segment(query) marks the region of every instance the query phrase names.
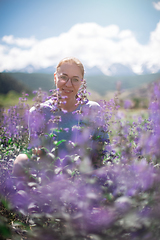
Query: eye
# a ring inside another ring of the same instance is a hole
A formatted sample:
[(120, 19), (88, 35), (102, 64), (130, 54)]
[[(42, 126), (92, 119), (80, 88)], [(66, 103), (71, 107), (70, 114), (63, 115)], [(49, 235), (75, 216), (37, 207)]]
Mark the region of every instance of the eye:
[(72, 81), (75, 83), (79, 82), (79, 79), (77, 78), (72, 78)]
[(60, 78), (61, 80), (66, 81), (68, 80), (68, 77), (64, 75), (61, 75)]

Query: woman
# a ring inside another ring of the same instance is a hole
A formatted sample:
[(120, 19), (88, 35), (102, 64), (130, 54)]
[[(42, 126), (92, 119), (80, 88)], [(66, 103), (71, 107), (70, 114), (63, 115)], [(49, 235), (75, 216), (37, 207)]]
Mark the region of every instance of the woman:
[[(54, 156), (64, 160), (62, 164), (67, 164), (64, 159), (66, 155), (78, 155), (82, 158), (88, 154), (95, 169), (96, 168), (102, 166), (102, 159), (100, 155), (104, 141), (108, 142), (108, 134), (103, 131), (103, 119), (100, 117), (101, 109), (98, 103), (86, 100), (85, 91), (84, 68), (79, 59), (73, 58), (64, 58), (58, 65), (55, 73), (54, 74), (54, 79), (56, 87), (56, 98), (54, 94), (48, 101), (41, 104), (38, 108), (34, 107), (31, 108), (30, 113), (29, 127), (31, 140), (30, 145), (33, 147), (38, 147), (38, 152), (33, 151), (41, 156), (43, 156), (43, 151), (39, 148), (47, 149), (48, 152), (54, 153)], [(21, 167), (28, 159), (27, 154), (20, 154), (16, 159), (14, 165), (14, 175), (22, 175)]]

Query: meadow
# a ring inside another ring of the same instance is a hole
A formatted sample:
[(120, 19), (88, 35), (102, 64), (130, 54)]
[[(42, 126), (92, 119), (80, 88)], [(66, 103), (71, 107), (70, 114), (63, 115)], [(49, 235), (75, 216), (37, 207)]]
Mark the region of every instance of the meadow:
[[(0, 238), (18, 240), (24, 239), (33, 240), (49, 240), (53, 239), (60, 240), (100, 240), (104, 239), (113, 240), (157, 240), (160, 236), (160, 208), (159, 204), (160, 194), (160, 152), (159, 148), (160, 144), (160, 84), (153, 85), (148, 102), (148, 110), (140, 111), (133, 110), (132, 101), (127, 100), (123, 102), (124, 106), (120, 108), (118, 95), (108, 101), (105, 100), (99, 101), (102, 110), (99, 114), (99, 119), (105, 120), (103, 127), (103, 131), (108, 133), (110, 138), (110, 143), (106, 142), (101, 153), (103, 156), (103, 167), (97, 169), (93, 169), (88, 153), (87, 143), (88, 139), (85, 134), (84, 138), (72, 143), (73, 148), (78, 146), (81, 150), (81, 157), (74, 154), (65, 156), (63, 159), (58, 159), (61, 165), (55, 165), (57, 158), (55, 153), (60, 143), (54, 140), (53, 136), (48, 136), (52, 141), (54, 146), (52, 150), (44, 149), (44, 161), (33, 151), (33, 147), (29, 144), (28, 123), (28, 117), (31, 101), (28, 105), (28, 95), (24, 93), (16, 105), (1, 109), (0, 128), (0, 207)], [(13, 163), (17, 155), (22, 152), (26, 153), (29, 159), (26, 168), (27, 179), (14, 177), (12, 173)], [(36, 91), (34, 99), (34, 105), (38, 108), (40, 103), (45, 101), (48, 96), (46, 92)], [(35, 117), (35, 128), (39, 122), (39, 119)], [(41, 135), (45, 134), (42, 130)]]

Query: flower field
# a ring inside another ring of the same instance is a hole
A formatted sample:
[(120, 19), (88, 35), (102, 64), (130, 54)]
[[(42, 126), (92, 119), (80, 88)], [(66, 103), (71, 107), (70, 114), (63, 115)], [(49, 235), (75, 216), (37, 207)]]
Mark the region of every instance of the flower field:
[[(27, 95), (24, 93), (17, 106), (11, 107), (8, 110), (2, 109), (0, 113), (0, 232), (0, 239), (8, 239), (19, 240), (23, 239), (34, 240), (101, 240), (105, 239), (110, 240), (156, 240), (160, 238), (160, 119), (160, 84), (155, 84), (152, 92), (147, 116), (139, 115), (126, 117), (128, 111), (118, 111), (117, 101), (113, 99), (108, 102), (104, 101), (99, 102), (102, 108), (101, 118), (106, 121), (103, 126), (104, 132), (108, 132), (110, 140), (110, 144), (106, 142), (101, 153), (103, 156), (103, 165), (101, 168), (93, 169), (88, 153), (89, 149), (87, 147), (88, 133), (83, 134), (84, 139), (78, 139), (78, 143), (71, 143), (73, 148), (78, 146), (81, 150), (82, 155), (81, 158), (76, 154), (68, 155), (58, 160), (59, 164), (56, 165), (57, 158), (55, 152), (59, 144), (61, 143), (53, 140), (54, 147), (51, 151), (46, 149), (43, 157), (41, 158), (33, 150), (29, 142), (28, 121), (29, 110), (30, 108), (27, 104)], [(13, 163), (16, 157), (22, 152), (27, 154), (29, 159), (26, 165), (26, 177), (15, 177), (12, 173)], [(47, 96), (40, 92), (38, 92), (35, 98), (35, 106), (38, 107), (40, 103), (46, 100)], [(43, 128), (40, 134), (44, 135)], [(126, 109), (130, 106), (126, 104)], [(51, 138), (54, 136), (47, 136)]]

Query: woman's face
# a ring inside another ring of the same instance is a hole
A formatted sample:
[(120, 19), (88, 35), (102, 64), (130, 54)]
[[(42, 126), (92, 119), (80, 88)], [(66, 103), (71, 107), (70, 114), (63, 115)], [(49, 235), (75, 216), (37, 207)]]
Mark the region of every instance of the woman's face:
[(66, 96), (67, 98), (71, 98), (75, 97), (83, 81), (83, 78), (81, 70), (79, 66), (78, 66), (74, 63), (66, 63), (68, 62), (64, 63), (59, 67), (57, 71), (54, 75), (54, 79), (56, 87), (60, 90), (62, 96)]

